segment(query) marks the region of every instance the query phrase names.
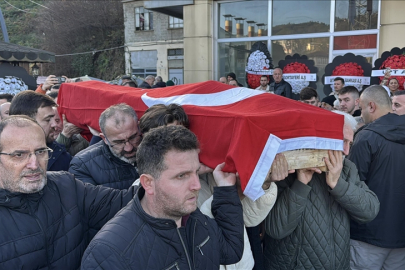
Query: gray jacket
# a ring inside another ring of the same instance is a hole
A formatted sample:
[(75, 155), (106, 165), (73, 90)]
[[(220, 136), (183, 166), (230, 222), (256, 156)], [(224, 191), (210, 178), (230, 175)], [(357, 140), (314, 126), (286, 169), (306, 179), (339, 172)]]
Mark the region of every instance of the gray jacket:
[(278, 182), (279, 194), (275, 205), (266, 220), (266, 238), (267, 244), (264, 252), (267, 269), (326, 269), (331, 270), (336, 269), (343, 270), (350, 269), (350, 250), (349, 246), (350, 236), (350, 218), (359, 223), (369, 222), (375, 218), (379, 210), (379, 202), (377, 197), (367, 186), (364, 182), (360, 181), (356, 167), (351, 161), (345, 159), (341, 175), (336, 186), (332, 191), (326, 183), (326, 173), (319, 174), (314, 173), (311, 181), (306, 185), (297, 180), (295, 173), (283, 181)]

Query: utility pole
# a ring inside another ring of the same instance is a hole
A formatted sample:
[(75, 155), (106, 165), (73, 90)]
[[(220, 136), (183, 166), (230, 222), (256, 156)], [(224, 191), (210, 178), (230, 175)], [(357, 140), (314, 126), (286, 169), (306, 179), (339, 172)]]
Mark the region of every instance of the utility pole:
[(0, 7), (0, 20), (1, 28), (4, 40), (4, 42), (5, 42), (9, 43), (9, 39), (6, 25), (1, 9)]

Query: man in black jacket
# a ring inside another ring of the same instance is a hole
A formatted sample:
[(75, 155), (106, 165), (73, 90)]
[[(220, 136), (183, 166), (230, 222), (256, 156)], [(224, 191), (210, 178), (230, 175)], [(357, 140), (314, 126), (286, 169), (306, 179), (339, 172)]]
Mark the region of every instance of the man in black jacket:
[(144, 82), (142, 82), (139, 86), (139, 88), (146, 89), (151, 89), (153, 84), (155, 80), (155, 77), (151, 75), (149, 75), (145, 78)]
[(78, 153), (72, 160), (70, 165), (69, 172), (73, 173), (78, 180), (95, 185), (101, 185), (118, 189), (128, 189), (139, 176), (136, 169), (136, 151), (142, 137), (138, 127), (138, 121), (136, 113), (131, 106), (122, 103), (107, 108), (100, 116), (99, 123), (101, 130), (100, 136), (103, 140), (95, 144)]
[(88, 185), (74, 179), (73, 175), (66, 172), (47, 172), (47, 164), (52, 152), (46, 145), (44, 131), (35, 121), (26, 116), (12, 116), (0, 122), (0, 269), (79, 269), (82, 255), (95, 232), (99, 229), (125, 205), (132, 199), (135, 190), (122, 191)]
[(57, 106), (54, 100), (48, 96), (29, 90), (21, 92), (14, 97), (10, 106), (9, 115), (26, 115), (36, 120), (45, 132), (47, 146), (51, 148), (54, 152), (52, 157), (48, 162), (47, 171), (67, 171), (72, 157), (66, 150), (64, 146), (56, 142), (55, 136), (57, 124), (55, 117), (57, 112), (52, 108)]
[(405, 186), (404, 182), (405, 170), (404, 162), (405, 158), (405, 116), (401, 116), (391, 113), (391, 100), (383, 86), (376, 85), (366, 88), (360, 97), (360, 107), (365, 124), (364, 128), (356, 134), (354, 142), (348, 158), (356, 164), (359, 172), (360, 180), (364, 181), (377, 196), (380, 202), (380, 212), (374, 220), (366, 224), (351, 223), (351, 269), (405, 269), (405, 212), (403, 208), (405, 204)]
[(270, 85), (270, 93), (271, 91), (275, 94), (286, 97), (292, 99), (293, 99), (292, 90), (292, 89), (291, 85), (282, 78), (283, 73), (282, 72), (281, 68), (275, 68), (273, 71), (273, 77), (274, 81)]
[(203, 215), (197, 207), (198, 192), (201, 187), (198, 174), (200, 167), (198, 155), (199, 149), (197, 138), (192, 132), (182, 126), (166, 126), (153, 129), (146, 134), (138, 150), (137, 157), (141, 185), (134, 199), (98, 233), (84, 254), (82, 261), (82, 269), (219, 269), (219, 265), (233, 264), (240, 260), (243, 250), (243, 220), (241, 203), (237, 193), (235, 174), (222, 172), (225, 163), (219, 164), (213, 173), (218, 186), (214, 188), (213, 202), (211, 208), (215, 220)]

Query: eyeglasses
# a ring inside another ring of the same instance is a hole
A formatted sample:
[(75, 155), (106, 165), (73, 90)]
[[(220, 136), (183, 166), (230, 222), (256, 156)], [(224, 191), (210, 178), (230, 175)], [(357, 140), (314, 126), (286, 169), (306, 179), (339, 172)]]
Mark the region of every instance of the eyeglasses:
[(10, 156), (13, 161), (18, 162), (26, 162), (30, 158), (32, 154), (36, 154), (35, 155), (38, 160), (49, 160), (52, 156), (52, 154), (53, 150), (47, 147), (46, 148), (42, 148), (37, 150), (33, 152), (27, 151), (16, 151), (12, 153), (6, 153), (0, 152), (0, 155), (6, 155)]
[(106, 138), (110, 146), (110, 147), (118, 149), (122, 149), (125, 147), (126, 143), (130, 143), (133, 146), (135, 146), (139, 144), (142, 139), (142, 134), (136, 134), (125, 140), (119, 141), (115, 141), (114, 145), (113, 143), (112, 145), (110, 141), (109, 141), (107, 137)]

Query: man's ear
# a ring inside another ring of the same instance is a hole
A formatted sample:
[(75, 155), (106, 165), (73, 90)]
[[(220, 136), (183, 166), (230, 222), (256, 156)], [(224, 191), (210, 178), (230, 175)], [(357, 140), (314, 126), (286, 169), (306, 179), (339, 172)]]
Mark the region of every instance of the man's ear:
[(140, 177), (140, 182), (145, 191), (148, 195), (154, 195), (155, 193), (155, 181), (156, 181), (151, 175), (147, 174), (142, 174)]
[(374, 113), (375, 112), (377, 108), (375, 102), (370, 101), (368, 105), (370, 108), (370, 113)]
[(359, 98), (357, 99), (355, 99), (355, 106), (358, 106), (359, 104)]
[(99, 133), (100, 138), (101, 137), (105, 144), (109, 144), (108, 143), (104, 134), (103, 133)]

